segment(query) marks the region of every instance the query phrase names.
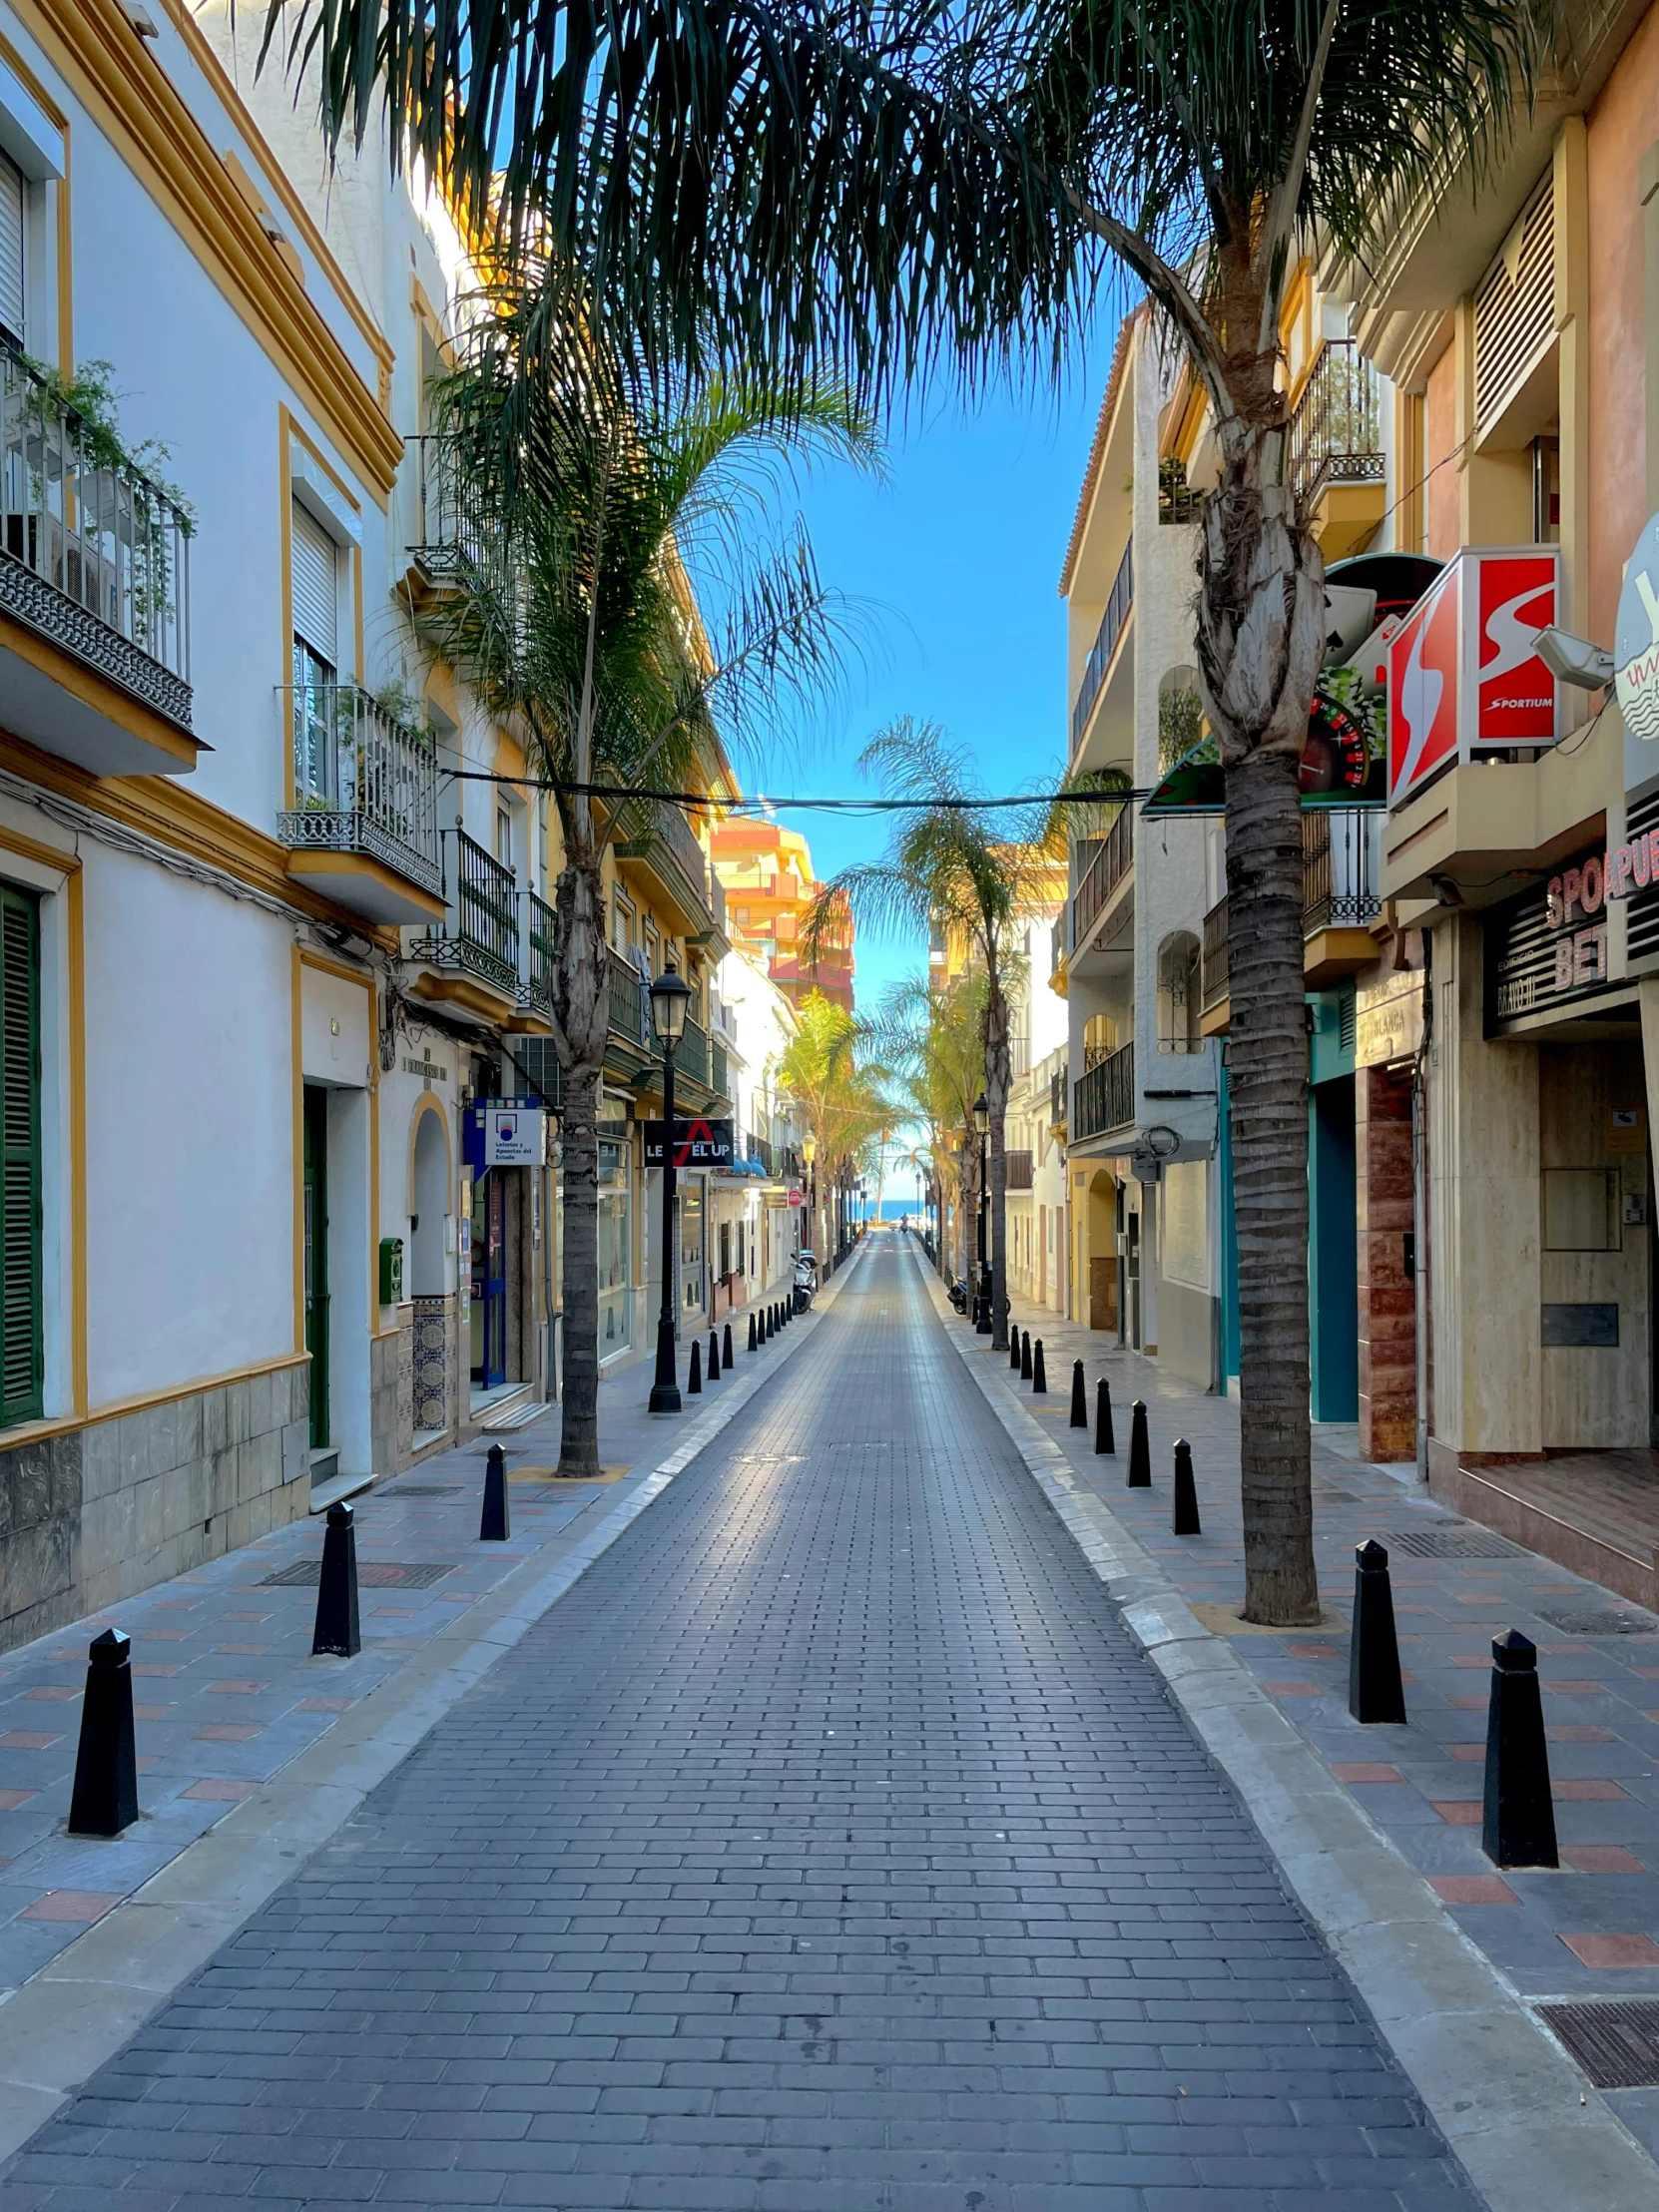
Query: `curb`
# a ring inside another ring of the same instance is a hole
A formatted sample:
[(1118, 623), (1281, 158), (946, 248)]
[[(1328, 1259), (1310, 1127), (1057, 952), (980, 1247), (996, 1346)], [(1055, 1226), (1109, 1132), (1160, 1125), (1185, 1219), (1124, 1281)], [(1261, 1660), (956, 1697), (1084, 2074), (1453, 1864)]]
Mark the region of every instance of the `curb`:
[[(629, 1485), (584, 1532), (553, 1537), (317, 1739), (0, 2004), (0, 2160), (9, 2159), (281, 1885), (352, 1817), (366, 1797), (754, 1398), (811, 1337), (773, 1339), (779, 1357), (745, 1375), (734, 1389), (700, 1408), (672, 1452)], [(803, 1321), (832, 1305), (850, 1268), (844, 1264)]]
[(1659, 2198), (1659, 2170), (1510, 1984), (1470, 1942), (1418, 1875), (1359, 1807), (1223, 1639), (1203, 1627), (1155, 1559), (1100, 1498), (1082, 1486), (1063, 1451), (951, 1331), (943, 1291), (922, 1267), (934, 1311), (1024, 1465), (1120, 1610), (1126, 1627), (1239, 1797), (1290, 1888), (1348, 1976), (1481, 2197), (1504, 2212), (1650, 2212)]

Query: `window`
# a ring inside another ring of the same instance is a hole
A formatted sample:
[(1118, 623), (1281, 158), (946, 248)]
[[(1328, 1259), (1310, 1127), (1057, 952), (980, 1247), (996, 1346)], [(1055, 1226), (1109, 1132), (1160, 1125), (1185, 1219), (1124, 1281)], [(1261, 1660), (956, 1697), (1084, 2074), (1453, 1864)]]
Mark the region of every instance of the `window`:
[(0, 1225), (4, 1235), (0, 1260), (0, 1422), (10, 1423), (41, 1416), (43, 1403), (39, 995), (39, 908), (30, 892), (0, 884)]
[(614, 891), (612, 910), (612, 943), (617, 952), (628, 953), (631, 937), (633, 909), (620, 891)]
[(26, 187), (22, 174), (6, 156), (0, 153), (0, 332), (22, 345), (25, 334), (25, 231)]
[(336, 764), (329, 736), (333, 721), (331, 691), (337, 677), (337, 577), (335, 544), (306, 509), (296, 501), (291, 504), (290, 556), (291, 646), (294, 717), (294, 775), (297, 800), (330, 804), (337, 787)]
[(513, 849), (512, 819), (510, 811), (504, 807), (498, 807), (495, 822), (495, 857), (504, 867), (511, 868), (513, 864)]
[(1158, 954), (1158, 1051), (1183, 1054), (1201, 1052), (1205, 1044), (1199, 1029), (1200, 996), (1199, 977), (1201, 950), (1198, 938), (1189, 932), (1178, 932), (1165, 940)]

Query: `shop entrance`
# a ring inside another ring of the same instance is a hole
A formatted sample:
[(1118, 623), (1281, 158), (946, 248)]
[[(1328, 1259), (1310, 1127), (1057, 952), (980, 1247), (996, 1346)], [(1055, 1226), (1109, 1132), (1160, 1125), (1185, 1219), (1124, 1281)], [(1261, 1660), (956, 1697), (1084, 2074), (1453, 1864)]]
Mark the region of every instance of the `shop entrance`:
[(505, 1182), (501, 1170), (487, 1170), (473, 1182), (471, 1238), (473, 1277), (471, 1292), (471, 1380), (475, 1387), (486, 1391), (499, 1387), (506, 1382), (507, 1298)]
[(309, 1409), (309, 1444), (313, 1450), (326, 1448), (329, 1441), (327, 1126), (327, 1092), (324, 1086), (305, 1084), (302, 1091), (303, 1191), (302, 1215), (304, 1342), (310, 1357)]

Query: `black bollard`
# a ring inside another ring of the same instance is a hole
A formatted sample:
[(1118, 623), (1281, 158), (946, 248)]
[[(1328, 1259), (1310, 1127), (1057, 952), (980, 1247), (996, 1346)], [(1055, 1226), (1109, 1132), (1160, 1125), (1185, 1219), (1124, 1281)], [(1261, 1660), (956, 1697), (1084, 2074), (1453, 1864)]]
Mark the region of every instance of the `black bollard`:
[(1559, 1865), (1535, 1646), (1518, 1631), (1510, 1630), (1494, 1639), (1484, 1776), (1482, 1850), (1498, 1867), (1555, 1867)]
[(1386, 1549), (1373, 1538), (1357, 1548), (1355, 1596), (1350, 1653), (1349, 1710), (1355, 1721), (1366, 1724), (1404, 1724), (1406, 1717), (1400, 1673)]
[(1094, 1450), (1098, 1454), (1115, 1454), (1115, 1440), (1109, 1381), (1103, 1376), (1097, 1384), (1097, 1406)]
[(130, 1636), (109, 1628), (91, 1641), (68, 1830), (71, 1835), (114, 1838), (139, 1818)]
[(700, 1341), (693, 1339), (691, 1350), (688, 1384), (688, 1394), (701, 1394), (703, 1389), (701, 1351)]
[(1033, 1372), (1032, 1388), (1033, 1394), (1047, 1394), (1047, 1388), (1042, 1340), (1037, 1339), (1033, 1349)]
[(754, 1312), (749, 1315), (747, 1351), (753, 1354), (757, 1349), (757, 1318)]
[(1171, 1532), (1180, 1536), (1196, 1536), (1202, 1533), (1190, 1444), (1184, 1439), (1177, 1439), (1174, 1448), (1174, 1466)]
[(1031, 1382), (1033, 1373), (1031, 1353), (1031, 1340), (1029, 1332), (1025, 1331), (1021, 1333), (1020, 1377), (1023, 1382)]
[(1086, 1428), (1088, 1424), (1086, 1386), (1084, 1365), (1080, 1360), (1074, 1363), (1069, 1423), (1072, 1428)]
[(1152, 1482), (1146, 1408), (1143, 1401), (1135, 1400), (1132, 1404), (1131, 1437), (1126, 1487), (1151, 1487)]
[(711, 1382), (720, 1380), (722, 1372), (721, 1355), (718, 1332), (711, 1330), (708, 1359), (708, 1376)]
[(1010, 1331), (1009, 1354), (1009, 1363), (1010, 1371), (1018, 1374), (1021, 1367), (1020, 1330), (1015, 1325)]
[(508, 1541), (510, 1534), (510, 1516), (503, 1447), (493, 1443), (488, 1449), (479, 1536), (479, 1541)]
[(729, 1320), (724, 1329), (724, 1338), (722, 1354), (723, 1372), (730, 1373), (734, 1364), (734, 1351), (731, 1325)]
[(359, 1624), (354, 1515), (351, 1505), (339, 1502), (327, 1508), (311, 1655), (355, 1656), (361, 1649)]
[(765, 1340), (770, 1341), (774, 1335), (774, 1322), (773, 1309), (769, 1306), (765, 1312), (763, 1333)]

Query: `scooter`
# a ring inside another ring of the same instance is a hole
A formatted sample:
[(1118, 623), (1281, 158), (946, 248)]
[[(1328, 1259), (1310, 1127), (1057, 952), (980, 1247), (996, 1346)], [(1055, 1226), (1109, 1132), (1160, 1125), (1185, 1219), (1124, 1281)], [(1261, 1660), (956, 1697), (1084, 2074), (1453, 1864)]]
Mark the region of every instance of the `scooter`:
[(965, 1279), (957, 1278), (950, 1285), (948, 1295), (951, 1304), (956, 1313), (966, 1315), (968, 1300), (968, 1289)]
[(804, 1252), (798, 1256), (794, 1277), (794, 1311), (802, 1315), (810, 1309), (818, 1286), (818, 1271), (816, 1257), (810, 1253)]

